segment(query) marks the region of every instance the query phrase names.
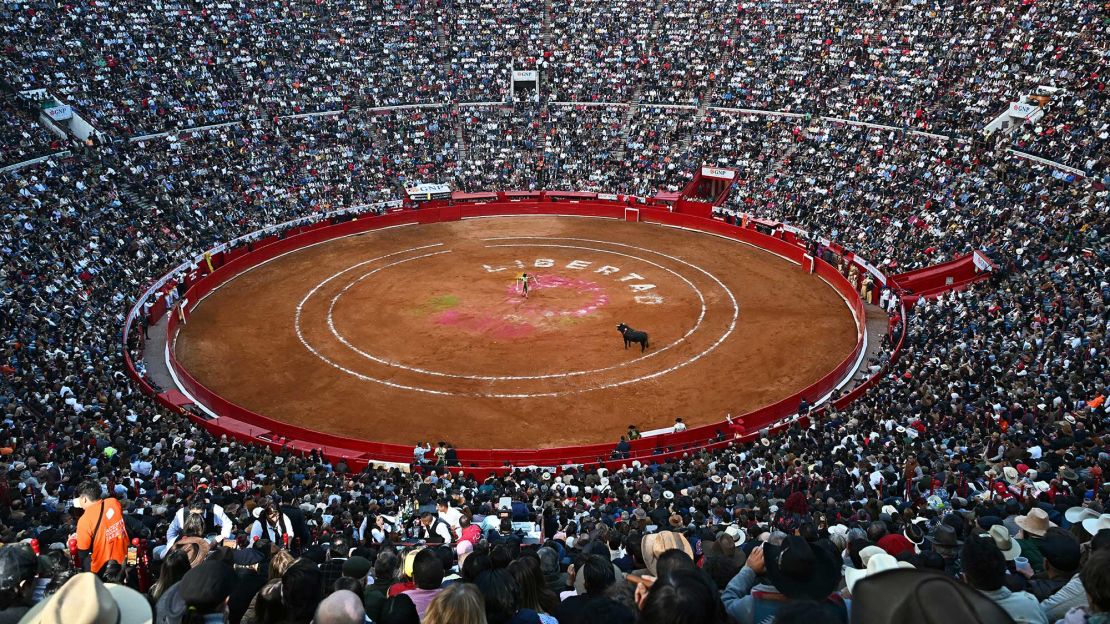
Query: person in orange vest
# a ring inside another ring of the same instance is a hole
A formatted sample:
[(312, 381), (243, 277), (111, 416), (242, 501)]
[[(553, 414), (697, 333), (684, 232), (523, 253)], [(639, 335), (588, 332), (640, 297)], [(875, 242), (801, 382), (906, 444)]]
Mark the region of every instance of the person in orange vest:
[(73, 504), (83, 512), (77, 523), (76, 537), (78, 554), (84, 571), (99, 573), (110, 560), (122, 564), (126, 562), (129, 540), (120, 503), (116, 498), (102, 498), (101, 485), (94, 481), (84, 481), (78, 487)]

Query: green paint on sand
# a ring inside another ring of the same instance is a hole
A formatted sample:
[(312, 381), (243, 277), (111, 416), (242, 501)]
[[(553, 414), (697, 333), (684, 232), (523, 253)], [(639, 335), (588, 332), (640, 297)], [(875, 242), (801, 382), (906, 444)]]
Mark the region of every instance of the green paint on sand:
[(460, 301), (458, 296), (450, 294), (440, 295), (431, 297), (427, 300), (419, 307), (420, 311), (427, 313), (433, 313), (442, 311), (453, 308), (459, 305)]

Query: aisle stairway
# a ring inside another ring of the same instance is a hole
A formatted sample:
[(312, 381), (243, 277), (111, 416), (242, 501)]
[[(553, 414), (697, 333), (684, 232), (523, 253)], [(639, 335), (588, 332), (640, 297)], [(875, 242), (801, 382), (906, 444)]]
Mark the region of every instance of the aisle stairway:
[[(627, 144), (631, 128), (631, 121), (642, 99), (644, 82), (639, 81), (629, 101), (629, 105), (622, 119), (620, 146), (614, 154), (613, 159), (617, 162), (623, 162), (626, 156)], [(665, 0), (657, 0), (654, 11), (656, 15), (653, 20), (651, 30), (647, 40), (650, 45), (654, 43), (660, 31), (661, 21), (658, 17), (658, 13)]]

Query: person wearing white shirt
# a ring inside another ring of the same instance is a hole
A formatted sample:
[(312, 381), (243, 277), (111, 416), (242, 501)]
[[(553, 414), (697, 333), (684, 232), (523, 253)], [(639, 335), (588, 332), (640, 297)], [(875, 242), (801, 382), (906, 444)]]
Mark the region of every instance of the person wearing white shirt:
[[(397, 519), (383, 514), (375, 516), (374, 525), (370, 530), (370, 535), (376, 544), (382, 544), (390, 534), (396, 531), (397, 523)], [(369, 516), (363, 519), (359, 531), (362, 540), (366, 539)]]
[(451, 507), (447, 499), (441, 499), (437, 505), (438, 516), (445, 522), (458, 534), (461, 530), (459, 522), (463, 514), (459, 509)]
[(220, 505), (215, 504), (198, 497), (192, 501), (189, 506), (178, 510), (167, 532), (167, 543), (165, 548), (169, 549), (181, 535), (186, 513), (197, 514), (201, 516), (205, 523), (205, 534), (210, 539), (226, 540), (230, 538), (233, 528), (233, 524)]
[(674, 433), (686, 431), (687, 427), (682, 418), (678, 416), (675, 420), (672, 430)]
[(452, 544), (454, 541), (448, 524), (436, 515), (426, 511), (421, 517), (417, 526), (420, 530), (420, 537), (425, 540), (431, 543), (435, 543)]
[(288, 516), (281, 512), (276, 504), (271, 504), (255, 508), (256, 520), (251, 527), (250, 538), (251, 543), (258, 539), (267, 539), (279, 547), (285, 547), (285, 536), (293, 537), (293, 526)]

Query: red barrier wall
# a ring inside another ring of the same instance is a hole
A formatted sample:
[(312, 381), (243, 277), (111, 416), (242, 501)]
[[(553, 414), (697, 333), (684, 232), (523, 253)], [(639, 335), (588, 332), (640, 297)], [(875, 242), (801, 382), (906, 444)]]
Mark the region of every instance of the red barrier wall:
[[(247, 269), (285, 253), (326, 240), (384, 227), (482, 217), (543, 214), (622, 218), (628, 202), (599, 200), (559, 201), (538, 200), (526, 198), (393, 212), (335, 224), (323, 223), (292, 229), (284, 237), (272, 236), (253, 244), (250, 252), (240, 248), (226, 251), (214, 272), (197, 280), (186, 293), (189, 312), (205, 295)], [(170, 363), (182, 387), (203, 405), (221, 416), (215, 420), (193, 419), (215, 435), (224, 434), (277, 448), (284, 443), (297, 450), (321, 449), (330, 459), (346, 458), (352, 466), (359, 467), (370, 461), (409, 463), (413, 454), (408, 446), (359, 440), (311, 430), (274, 420), (234, 404), (208, 390), (177, 363), (170, 349)], [(743, 415), (741, 419), (748, 432), (745, 438), (756, 437), (761, 429), (785, 427), (779, 422), (794, 413), (802, 398), (812, 403), (828, 394), (853, 372), (863, 346), (866, 312), (854, 286), (831, 265), (817, 260), (816, 273), (844, 297), (856, 317), (860, 339), (852, 353), (817, 382), (780, 401)], [(616, 441), (597, 444), (543, 449), (458, 449), (462, 469), (504, 472), (507, 464), (557, 467), (568, 464), (606, 463)], [(805, 249), (784, 240), (712, 219), (671, 212), (664, 208), (640, 205), (642, 221), (706, 232), (749, 243), (800, 264)], [(661, 460), (695, 450), (719, 448), (732, 442), (732, 432), (726, 423), (721, 422), (676, 433), (649, 437), (633, 442), (630, 457), (620, 462)], [(166, 331), (171, 340), (176, 335), (177, 315), (172, 315)]]
[(919, 298), (931, 298), (955, 290), (961, 289), (990, 277), (990, 273), (978, 271), (974, 263), (973, 254), (967, 254), (946, 263), (923, 268), (889, 277), (897, 287), (907, 292), (906, 299), (909, 304)]

